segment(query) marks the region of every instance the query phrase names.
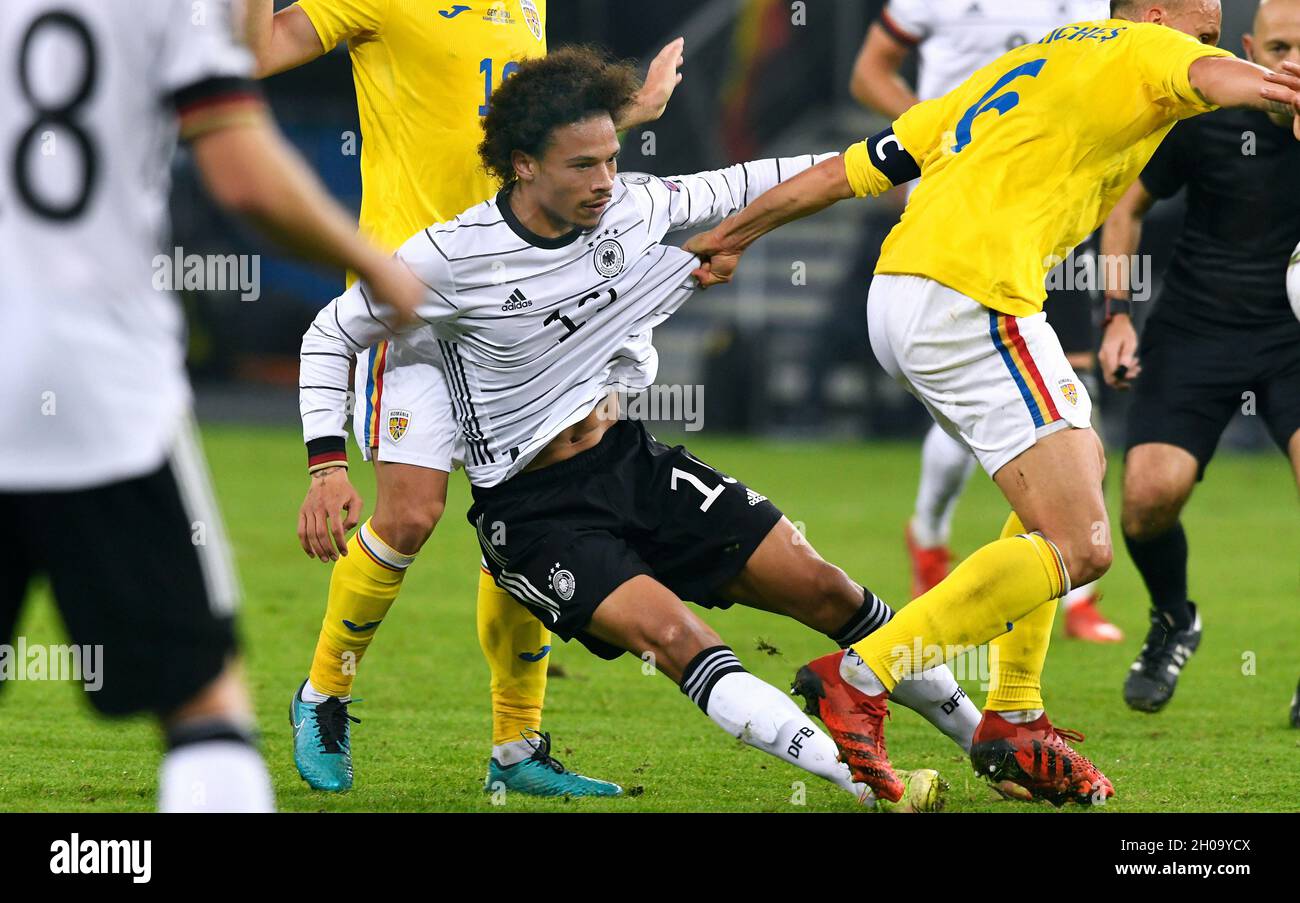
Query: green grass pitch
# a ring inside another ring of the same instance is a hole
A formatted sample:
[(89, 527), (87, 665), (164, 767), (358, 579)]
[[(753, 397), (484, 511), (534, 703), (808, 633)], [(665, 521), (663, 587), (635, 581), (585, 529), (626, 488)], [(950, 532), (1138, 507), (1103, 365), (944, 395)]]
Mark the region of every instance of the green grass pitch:
[[(463, 515), (469, 497), (464, 479), (455, 477), (447, 515), (414, 568), (359, 672), (353, 732), (357, 787), (345, 796), (313, 793), (298, 779), (292, 760), (287, 701), (307, 670), (323, 608), (329, 568), (302, 555), (295, 536), (296, 512), (306, 486), (301, 447), (293, 431), (212, 428), (205, 432), (208, 454), (245, 588), (242, 627), (249, 676), (280, 807), (294, 811), (494, 811), (497, 807), (482, 790), (489, 740), (488, 673), (475, 639), (473, 602), (479, 552)], [(1145, 631), (1146, 606), (1139, 579), (1121, 547), (1105, 584), (1104, 609), (1128, 634), (1119, 646), (1086, 645), (1062, 639), (1060, 617), (1044, 680), (1049, 711), (1058, 725), (1082, 729), (1089, 737), (1081, 748), (1113, 779), (1118, 795), (1105, 811), (1294, 811), (1300, 798), (1300, 733), (1287, 727), (1287, 707), (1299, 675), (1295, 489), (1282, 458), (1226, 456), (1215, 462), (1187, 513), (1193, 594), (1202, 604), (1206, 636), (1167, 711), (1154, 717), (1131, 712), (1122, 704), (1121, 682)], [(854, 804), (829, 786), (723, 735), (662, 676), (643, 676), (638, 659), (601, 663), (574, 643), (553, 651), (545, 721), (559, 758), (582, 772), (619, 782), (636, 795), (609, 801), (542, 801), (511, 795), (498, 807), (510, 811), (850, 811)], [(712, 439), (691, 443), (695, 453), (772, 497), (821, 553), (896, 605), (905, 598), (908, 577), (902, 535), (918, 472), (915, 445), (808, 444)], [(0, 746), (0, 810), (151, 810), (160, 742), (145, 718), (116, 724), (93, 717), (78, 688), (65, 683), (21, 682), (0, 693), (5, 739)], [(792, 621), (735, 608), (705, 615), (756, 675), (785, 688), (799, 664), (828, 650), (828, 642)], [(936, 767), (951, 784), (949, 811), (1053, 811), (1000, 801), (977, 780), (959, 751), (912, 713), (896, 707), (887, 731), (891, 755), (899, 767)], [(980, 475), (959, 508), (954, 546), (960, 556), (996, 535), (1006, 510), (994, 486)], [(62, 632), (44, 591), (32, 599), (18, 629), (30, 642), (62, 642)], [(361, 465), (353, 473), (368, 503), (374, 501), (371, 474)], [(103, 524), (105, 543), (130, 543)], [(976, 680), (964, 683), (978, 705), (984, 698)], [(1118, 508), (1116, 480), (1109, 485), (1113, 514)], [(793, 784), (808, 780), (802, 806)]]

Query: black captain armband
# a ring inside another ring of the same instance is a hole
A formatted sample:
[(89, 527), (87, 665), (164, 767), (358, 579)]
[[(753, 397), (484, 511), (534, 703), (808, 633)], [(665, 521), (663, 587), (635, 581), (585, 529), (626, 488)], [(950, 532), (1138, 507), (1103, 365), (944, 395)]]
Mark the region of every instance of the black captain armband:
[(921, 170), (915, 159), (902, 145), (901, 141), (896, 137), (893, 126), (865, 140), (873, 164), (896, 186), (902, 185), (920, 178)]

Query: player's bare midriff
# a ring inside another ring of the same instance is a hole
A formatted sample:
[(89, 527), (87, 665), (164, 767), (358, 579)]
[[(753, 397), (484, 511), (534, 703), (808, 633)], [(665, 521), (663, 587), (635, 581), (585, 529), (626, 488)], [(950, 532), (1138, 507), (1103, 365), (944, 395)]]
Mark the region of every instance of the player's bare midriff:
[(526, 468), (525, 472), (536, 471), (569, 459), (598, 445), (605, 434), (619, 419), (619, 400), (617, 392), (611, 392), (594, 407), (584, 419), (564, 429), (549, 442)]

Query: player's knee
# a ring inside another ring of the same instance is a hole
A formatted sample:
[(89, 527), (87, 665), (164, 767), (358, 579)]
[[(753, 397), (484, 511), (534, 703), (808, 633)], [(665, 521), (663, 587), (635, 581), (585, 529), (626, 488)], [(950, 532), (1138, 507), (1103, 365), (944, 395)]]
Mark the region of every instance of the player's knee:
[(1113, 559), (1113, 548), (1109, 528), (1104, 520), (1092, 525), (1087, 531), (1079, 530), (1061, 533), (1055, 536), (1044, 534), (1053, 542), (1068, 575), (1072, 586), (1081, 586), (1099, 579), (1111, 566)]
[(445, 505), (442, 501), (431, 501), (420, 504), (403, 503), (395, 508), (376, 513), (371, 526), (383, 541), (401, 553), (409, 555), (419, 551), (432, 534), (443, 513)]
[(1144, 540), (1164, 533), (1176, 523), (1181, 506), (1179, 495), (1172, 487), (1157, 480), (1130, 479), (1126, 482), (1121, 520), (1124, 534), (1133, 539)]
[(1098, 580), (1108, 571), (1113, 562), (1113, 548), (1108, 536), (1102, 540), (1088, 543), (1076, 549), (1067, 564), (1072, 586), (1081, 586)]

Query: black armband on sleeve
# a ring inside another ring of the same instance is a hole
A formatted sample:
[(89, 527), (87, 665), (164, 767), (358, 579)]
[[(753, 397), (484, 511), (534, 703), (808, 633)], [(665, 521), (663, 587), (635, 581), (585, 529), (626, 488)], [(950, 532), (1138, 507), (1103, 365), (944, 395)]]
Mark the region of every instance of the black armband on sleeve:
[(207, 107), (237, 101), (262, 101), (263, 95), (260, 86), (249, 78), (217, 76), (206, 78), (173, 93), (170, 100), (178, 115), (184, 116)]
[(886, 175), (896, 187), (920, 178), (921, 172), (919, 165), (913, 157), (903, 146), (895, 134), (893, 127), (891, 127), (867, 139), (866, 144), (872, 161), (876, 168)]
[(345, 437), (337, 436), (327, 436), (307, 441), (308, 467), (309, 473), (331, 467), (348, 467)]

